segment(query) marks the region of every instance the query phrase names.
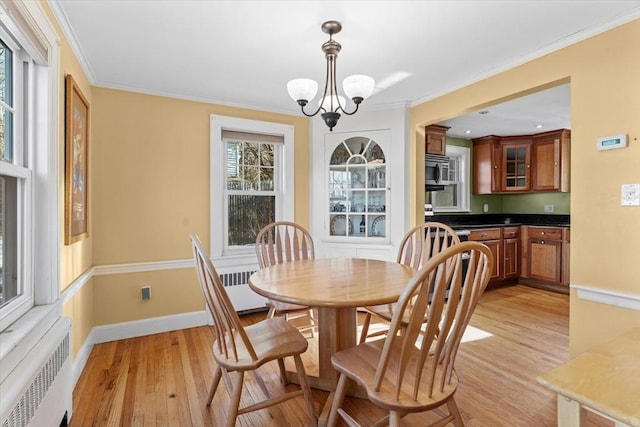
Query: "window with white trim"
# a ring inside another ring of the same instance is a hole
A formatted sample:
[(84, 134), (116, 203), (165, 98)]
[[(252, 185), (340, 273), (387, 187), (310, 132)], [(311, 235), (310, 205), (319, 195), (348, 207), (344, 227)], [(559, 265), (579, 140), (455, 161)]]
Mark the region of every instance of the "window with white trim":
[(53, 107), (59, 93), (60, 82), (50, 71), (59, 59), (59, 51), (50, 24), (38, 3), (18, 1), (0, 4), (0, 332), (34, 306), (53, 302), (59, 296), (58, 261), (59, 252), (58, 211), (58, 171), (59, 153), (53, 135), (57, 135), (59, 117)]
[(460, 212), (469, 211), (470, 201), (470, 150), (466, 147), (447, 145), (446, 154), (449, 159), (449, 175), (448, 177), (449, 185), (446, 185), (443, 191), (435, 191), (431, 192), (431, 201), (434, 212)]
[(260, 229), (269, 223), (280, 220), (293, 220), (293, 128), (287, 125), (214, 115), (211, 119), (211, 244), (213, 257), (241, 256), (254, 253), (255, 238)]

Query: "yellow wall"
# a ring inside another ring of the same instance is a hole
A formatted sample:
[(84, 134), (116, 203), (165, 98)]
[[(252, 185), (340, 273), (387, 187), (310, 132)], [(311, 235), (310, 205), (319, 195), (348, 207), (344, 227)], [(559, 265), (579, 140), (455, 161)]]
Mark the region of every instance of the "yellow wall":
[[(640, 295), (640, 273), (636, 265), (640, 252), (640, 207), (620, 207), (620, 184), (640, 182), (640, 56), (640, 19), (629, 23), (446, 95), (415, 107), (411, 112), (412, 145), (415, 155), (411, 167), (414, 175), (420, 175), (424, 150), (422, 126), (433, 123), (558, 84), (571, 81), (572, 168), (571, 177), (571, 283), (636, 295)], [(640, 324), (640, 312), (584, 301), (571, 291), (570, 353), (574, 355), (610, 338), (614, 334)], [(627, 133), (630, 140), (629, 148), (599, 153), (595, 147), (597, 137)], [(417, 186), (412, 191), (412, 219), (421, 218), (423, 190)]]
[[(295, 131), (295, 221), (309, 227), (309, 120), (300, 116), (285, 115), (94, 87), (93, 92), (93, 142), (92, 159), (94, 243), (93, 262), (97, 266), (140, 262), (190, 259), (193, 253), (187, 236), (195, 231), (209, 249), (210, 229), (209, 183), (210, 177), (210, 115), (215, 114), (294, 125)], [(100, 325), (203, 310), (204, 304), (193, 269), (183, 269), (143, 273), (94, 276), (96, 325)], [(140, 286), (151, 283), (153, 295), (152, 300), (140, 301)]]

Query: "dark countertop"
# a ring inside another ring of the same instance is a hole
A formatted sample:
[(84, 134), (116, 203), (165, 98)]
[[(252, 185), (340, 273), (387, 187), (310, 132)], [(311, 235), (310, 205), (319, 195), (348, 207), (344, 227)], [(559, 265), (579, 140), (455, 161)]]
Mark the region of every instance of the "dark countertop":
[(545, 226), (570, 227), (570, 215), (544, 214), (435, 214), (434, 216), (425, 216), (425, 221), (436, 221), (446, 224), (455, 229), (465, 228), (466, 229), (509, 226), (518, 226), (522, 225), (533, 226)]

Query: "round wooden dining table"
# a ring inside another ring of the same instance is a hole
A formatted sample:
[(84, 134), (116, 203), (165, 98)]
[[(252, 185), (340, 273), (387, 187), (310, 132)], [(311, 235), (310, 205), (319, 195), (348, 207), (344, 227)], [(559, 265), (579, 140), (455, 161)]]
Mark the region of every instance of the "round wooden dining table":
[(309, 374), (310, 383), (313, 387), (329, 391), (334, 390), (338, 375), (331, 365), (331, 356), (338, 351), (357, 345), (357, 307), (384, 304), (396, 301), (416, 271), (411, 267), (394, 262), (370, 259), (348, 258), (322, 258), (318, 259), (296, 261), (279, 264), (262, 269), (254, 273), (249, 280), (249, 286), (257, 293), (265, 297), (279, 301), (314, 307), (318, 309), (318, 375)]

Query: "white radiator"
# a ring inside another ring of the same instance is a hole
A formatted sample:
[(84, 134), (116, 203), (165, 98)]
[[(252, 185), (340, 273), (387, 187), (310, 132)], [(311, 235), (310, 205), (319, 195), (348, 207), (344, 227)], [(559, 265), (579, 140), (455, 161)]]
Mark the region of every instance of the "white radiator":
[(223, 284), (237, 312), (247, 311), (266, 308), (265, 303), (267, 300), (253, 291), (248, 285), (248, 279), (254, 271), (240, 271), (237, 272), (219, 274)]
[(0, 417), (2, 427), (43, 426), (59, 426), (63, 420), (70, 420), (72, 411), (72, 394), (73, 390), (72, 365), (70, 354), (70, 344), (71, 322), (67, 317), (60, 317), (34, 347), (0, 385), (0, 394), (2, 402)]

